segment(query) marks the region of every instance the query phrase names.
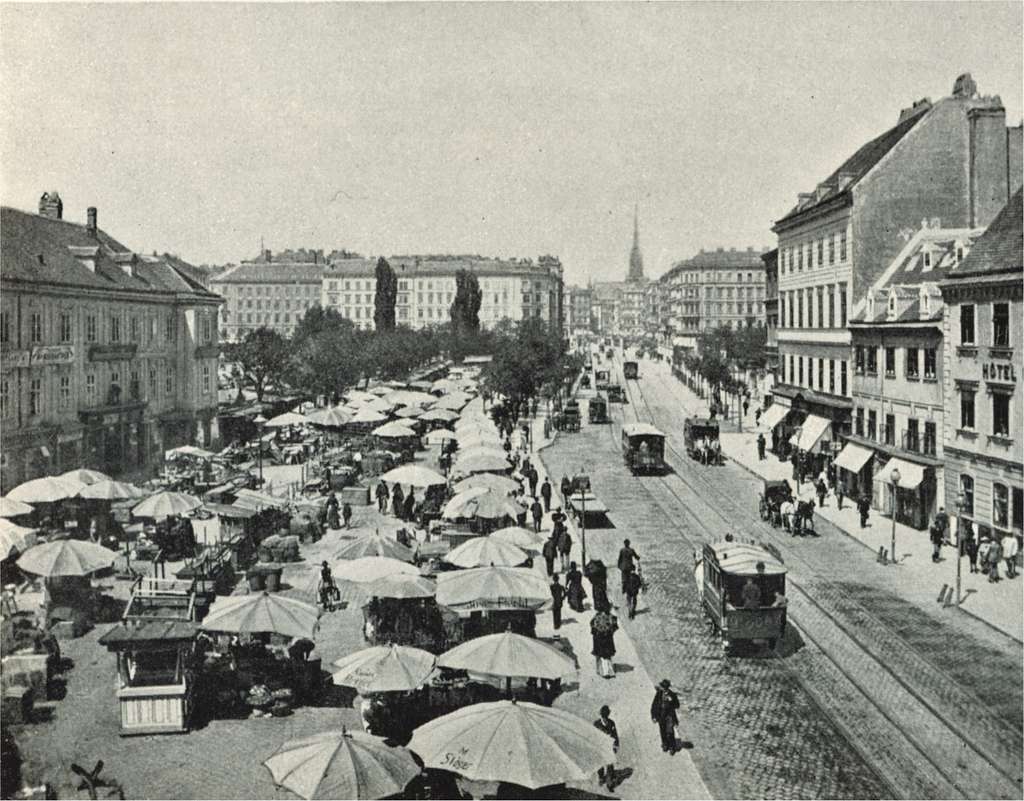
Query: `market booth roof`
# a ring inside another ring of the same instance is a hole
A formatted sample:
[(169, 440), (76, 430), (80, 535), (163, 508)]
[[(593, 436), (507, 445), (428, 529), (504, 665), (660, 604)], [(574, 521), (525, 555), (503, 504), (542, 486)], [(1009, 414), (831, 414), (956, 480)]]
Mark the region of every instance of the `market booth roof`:
[(213, 602), (201, 625), (204, 630), (233, 633), (274, 633), (288, 636), (310, 638), (314, 636), (318, 625), (319, 612), (316, 607), (298, 600), (277, 594), (262, 592), (246, 595), (219, 597)]
[(546, 580), (532, 569), (515, 567), (482, 567), (438, 574), (437, 603), (459, 611), (478, 610), (535, 610), (543, 606), (550, 598), (550, 589)]
[(521, 489), (521, 483), (512, 478), (492, 473), (480, 473), (458, 481), (453, 487), (454, 493), (460, 493), (477, 488), (484, 488), (509, 494)]
[(388, 484), (394, 483), (419, 487), (440, 486), (447, 483), (445, 478), (438, 473), (421, 465), (407, 464), (395, 468), (380, 476), (380, 480)]
[(443, 561), (460, 568), (466, 568), (485, 567), (490, 565), (499, 566), (516, 566), (524, 564), (529, 558), (525, 552), (515, 545), (485, 536), (471, 538), (455, 548), (443, 557)]

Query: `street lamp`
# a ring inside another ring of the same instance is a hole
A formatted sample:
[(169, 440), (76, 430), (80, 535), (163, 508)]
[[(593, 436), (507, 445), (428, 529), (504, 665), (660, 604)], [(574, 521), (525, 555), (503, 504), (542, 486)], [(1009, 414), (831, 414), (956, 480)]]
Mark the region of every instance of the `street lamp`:
[(257, 426), (257, 435), (258, 439), (257, 446), (259, 474), (259, 485), (261, 489), (263, 485), (262, 445), (262, 436), (265, 424), (268, 420), (260, 413), (253, 419), (253, 423)]
[(891, 514), (892, 518), (891, 537), (891, 552), (893, 564), (897, 564), (896, 545), (896, 528), (897, 506), (897, 498), (898, 486), (901, 476), (898, 468), (894, 467), (891, 473), (892, 493), (892, 503)]
[(573, 489), (574, 493), (578, 492), (580, 497), (581, 557), (582, 563), (585, 569), (587, 563), (586, 554), (586, 535), (585, 512), (585, 500), (586, 492), (590, 490), (591, 483), (590, 478), (587, 474), (581, 472), (573, 478)]
[(956, 547), (956, 601), (958, 608), (961, 602), (961, 570), (962, 548), (963, 513), (966, 501), (965, 493), (961, 490), (958, 494), (956, 499), (957, 513), (957, 528), (955, 545)]

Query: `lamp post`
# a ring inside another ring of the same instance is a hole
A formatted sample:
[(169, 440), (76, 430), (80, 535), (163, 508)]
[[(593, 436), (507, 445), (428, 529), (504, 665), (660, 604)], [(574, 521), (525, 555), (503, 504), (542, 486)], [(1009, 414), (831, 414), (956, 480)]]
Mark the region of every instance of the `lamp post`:
[(587, 565), (586, 550), (585, 496), (590, 487), (590, 479), (588, 475), (581, 472), (574, 477), (573, 482), (573, 486), (574, 492), (579, 492), (581, 506), (580, 507), (581, 549), (581, 560), (584, 567)]
[(892, 519), (891, 536), (891, 553), (893, 565), (897, 563), (896, 546), (896, 528), (897, 506), (897, 499), (898, 485), (901, 475), (898, 469), (894, 467), (890, 475), (892, 486), (892, 502), (891, 515)]
[(959, 491), (956, 500), (957, 512), (957, 528), (955, 545), (956, 549), (956, 577), (955, 581), (956, 593), (956, 603), (959, 608), (961, 601), (961, 572), (962, 546), (963, 512), (966, 499), (963, 491)]
[(265, 424), (268, 420), (260, 413), (252, 420), (257, 427), (257, 434), (258, 438), (257, 447), (258, 456), (259, 484), (261, 489), (263, 485), (262, 445), (262, 436)]

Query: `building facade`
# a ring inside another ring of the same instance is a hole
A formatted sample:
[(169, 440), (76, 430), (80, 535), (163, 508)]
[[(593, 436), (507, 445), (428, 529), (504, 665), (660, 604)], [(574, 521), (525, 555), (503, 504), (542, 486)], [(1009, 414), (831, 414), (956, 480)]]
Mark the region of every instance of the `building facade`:
[(946, 306), (943, 334), (943, 398), (946, 411), (943, 437), (945, 468), (945, 507), (953, 515), (962, 499), (962, 514), (980, 534), (1000, 536), (1009, 530), (1021, 538), (1024, 519), (1024, 398), (1021, 382), (1024, 358), (1024, 240), (1022, 233), (1022, 198), (1019, 190), (978, 241), (963, 263), (939, 286)]
[(565, 289), (563, 297), (564, 318), (565, 322), (564, 329), (567, 335), (577, 336), (589, 333), (593, 330), (592, 310), (593, 298), (593, 291), (591, 287), (582, 287), (570, 286)]
[(80, 467), (94, 468), (115, 476), (137, 477), (163, 456), (164, 450), (184, 444), (208, 444), (216, 438), (219, 297), (203, 288), (171, 257), (147, 256), (132, 252), (97, 226), (97, 210), (89, 208), (84, 226), (63, 219), (63, 205), (56, 191), (43, 194), (37, 215), (6, 207), (0, 210), (0, 411), (0, 483), (4, 492), (27, 480)]
[(862, 147), (810, 193), (800, 194), (797, 205), (774, 225), (779, 250), (779, 381), (772, 393), (775, 401), (798, 412), (797, 418), (812, 414), (828, 420), (834, 437), (850, 432), (852, 422), (851, 337), (847, 324), (850, 315), (861, 311), (872, 284), (903, 248), (905, 240), (895, 234), (913, 235), (925, 218), (936, 228), (972, 228), (987, 225), (1021, 183), (1020, 128), (1006, 128), (1005, 111), (997, 97), (980, 97), (968, 74), (957, 79), (952, 96), (933, 104), (925, 98), (902, 112), (895, 126)]
[[(853, 429), (837, 461), (838, 477), (851, 497), (870, 495), (874, 508), (891, 517), (894, 499), (896, 520), (924, 531), (939, 508), (945, 504), (942, 440), (944, 409), (942, 352), (944, 308), (939, 283), (956, 273), (982, 229), (934, 229), (926, 226), (913, 236), (893, 262), (868, 291), (865, 306), (849, 320), (853, 352)], [(892, 470), (898, 470), (900, 478), (894, 495)]]
[(766, 341), (764, 355), (764, 362), (766, 370), (766, 375), (769, 379), (769, 390), (778, 372), (778, 340), (779, 310), (778, 287), (778, 248), (766, 252), (762, 256), (765, 272), (765, 286), (764, 315), (766, 330)]
[(241, 263), (211, 278), (209, 284), (210, 290), (224, 298), (224, 305), (221, 315), (221, 334), (224, 341), (235, 342), (242, 340), (250, 332), (262, 327), (273, 330), (285, 337), (290, 336), (308, 309), (321, 304), (323, 262), (306, 262), (274, 261), (271, 253), (267, 250), (261, 260)]
[(627, 280), (620, 282), (594, 282), (592, 304), (596, 331), (603, 334), (631, 337), (640, 337), (648, 330), (645, 314), (647, 280), (644, 275), (643, 257), (639, 242), (638, 212), (635, 208), (633, 238), (628, 261)]

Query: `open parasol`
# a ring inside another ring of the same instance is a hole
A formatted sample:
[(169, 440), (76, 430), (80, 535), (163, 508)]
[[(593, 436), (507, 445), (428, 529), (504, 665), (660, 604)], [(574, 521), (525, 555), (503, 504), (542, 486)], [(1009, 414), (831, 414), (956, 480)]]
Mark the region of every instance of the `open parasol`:
[(438, 445), (446, 441), (456, 439), (455, 434), (449, 430), (443, 429), (437, 429), (427, 433), (423, 439), (429, 445)]
[(85, 485), (91, 485), (102, 481), (109, 480), (110, 477), (100, 471), (82, 468), (69, 470), (58, 477), (74, 482)]
[(496, 566), (490, 566), (438, 574), (437, 603), (459, 610), (539, 609), (551, 598), (549, 584), (539, 573), (527, 568)]
[(342, 407), (331, 407), (317, 410), (306, 415), (307, 422), (316, 425), (326, 427), (342, 427), (350, 422), (352, 415)]
[(397, 422), (390, 422), (372, 430), (372, 435), (384, 438), (414, 438), (418, 436), (416, 432), (405, 424)]
[(394, 413), (397, 417), (410, 419), (413, 418), (419, 418), (424, 412), (424, 408), (417, 406), (404, 406), (404, 407), (397, 409)]
[(407, 574), (391, 574), (360, 586), (366, 596), (380, 598), (409, 599), (434, 597), (436, 593), (436, 584), (430, 579), (424, 576)]
[(25, 482), (16, 487), (8, 493), (7, 498), (29, 504), (38, 503), (50, 503), (74, 497), (83, 485), (80, 481), (61, 477), (48, 476), (35, 479)]
[(499, 540), (484, 536), (470, 539), (458, 546), (443, 557), (443, 561), (460, 568), (470, 568), (490, 566), (516, 566), (524, 564), (528, 559), (528, 554), (516, 546)]
[(438, 473), (421, 465), (407, 464), (395, 468), (380, 476), (380, 480), (390, 484), (410, 485), (422, 488), (433, 486), (440, 486), (446, 484), (446, 479)]
[(504, 677), (557, 679), (575, 672), (576, 666), (572, 659), (561, 651), (538, 639), (507, 631), (475, 638), (461, 644), (444, 653), (437, 661), (438, 666), (448, 668)]
[(4, 518), (0, 518), (0, 559), (6, 559), (13, 552), (24, 553), (36, 544), (35, 529), (20, 526)]
[(265, 427), (270, 428), (276, 428), (309, 424), (309, 420), (304, 416), (295, 412), (286, 412), (272, 418), (265, 423)]
[(285, 742), (277, 752), (263, 763), (270, 771), (276, 784), (289, 790), (304, 799), (374, 799), (399, 795), (421, 770), (407, 749), (388, 746), (379, 738), (367, 734), (342, 730), (325, 732)]
[(31, 514), (34, 510), (29, 504), (4, 496), (0, 498), (0, 518), (5, 518), (16, 517), (27, 514)]
[(421, 757), (426, 766), (453, 771), (472, 780), (507, 782), (534, 789), (567, 782), (589, 780), (597, 770), (616, 761), (612, 739), (587, 721), (562, 710), (523, 702), (501, 701), (472, 705), (435, 719), (416, 729), (408, 747)]
[(442, 518), (449, 520), (480, 518), (493, 520), (509, 517), (514, 520), (523, 512), (522, 508), (504, 493), (479, 487), (455, 495), (446, 505), (442, 511)]
[(393, 558), (378, 556), (368, 556), (340, 562), (333, 567), (333, 576), (337, 579), (360, 583), (364, 583), (395, 574), (420, 575), (418, 568), (406, 562)]
[(233, 633), (272, 633), (295, 637), (313, 638), (317, 629), (319, 612), (316, 607), (301, 601), (277, 594), (263, 592), (254, 594), (219, 597), (213, 602), (201, 625), (204, 630)]
[(419, 419), (425, 421), (431, 421), (452, 422), (458, 419), (459, 415), (455, 412), (451, 410), (439, 408), (435, 408), (424, 412), (419, 415)]
[(336, 660), (333, 664), (338, 669), (333, 674), (333, 681), (335, 685), (352, 687), (362, 694), (377, 692), (397, 692), (412, 691), (423, 685), (433, 672), (436, 660), (433, 654), (417, 648), (389, 644), (365, 649)]
[(471, 398), (464, 393), (456, 391), (443, 396), (435, 403), (434, 408), (448, 409), (455, 411), (459, 411), (468, 403)]
[(466, 478), (454, 484), (453, 489), (456, 494), (472, 489), (483, 488), (510, 494), (522, 488), (520, 482), (510, 477), (489, 473), (481, 473)]
[(386, 557), (406, 562), (412, 562), (415, 556), (414, 551), (394, 539), (377, 534), (367, 534), (348, 542), (334, 555), (334, 559), (343, 560), (351, 560), (366, 557)]
[(353, 424), (373, 424), (384, 423), (387, 419), (385, 415), (369, 407), (363, 407), (356, 412), (352, 417), (349, 422)]
[(434, 396), (425, 392), (413, 390), (395, 390), (384, 396), (384, 399), (393, 405), (398, 406), (427, 406), (432, 404), (438, 399)]
[(84, 487), (78, 494), (79, 498), (98, 500), (121, 500), (142, 497), (148, 493), (132, 484), (106, 479)]
[(209, 451), (190, 445), (184, 445), (165, 451), (165, 460), (169, 460), (178, 457), (188, 457), (204, 459), (211, 459), (215, 454)]
[(508, 543), (525, 550), (539, 552), (543, 546), (543, 542), (539, 536), (533, 532), (521, 527), (515, 526), (511, 526), (496, 530), (487, 535), (489, 539)]
[(24, 571), (47, 578), (63, 576), (86, 576), (111, 566), (118, 555), (108, 549), (90, 542), (77, 540), (63, 539), (35, 545), (27, 550), (17, 561), (18, 566)]
[(200, 506), (202, 502), (197, 498), (185, 493), (166, 491), (161, 491), (144, 500), (132, 508), (132, 514), (137, 517), (143, 517), (161, 519), (174, 515), (182, 515)]

